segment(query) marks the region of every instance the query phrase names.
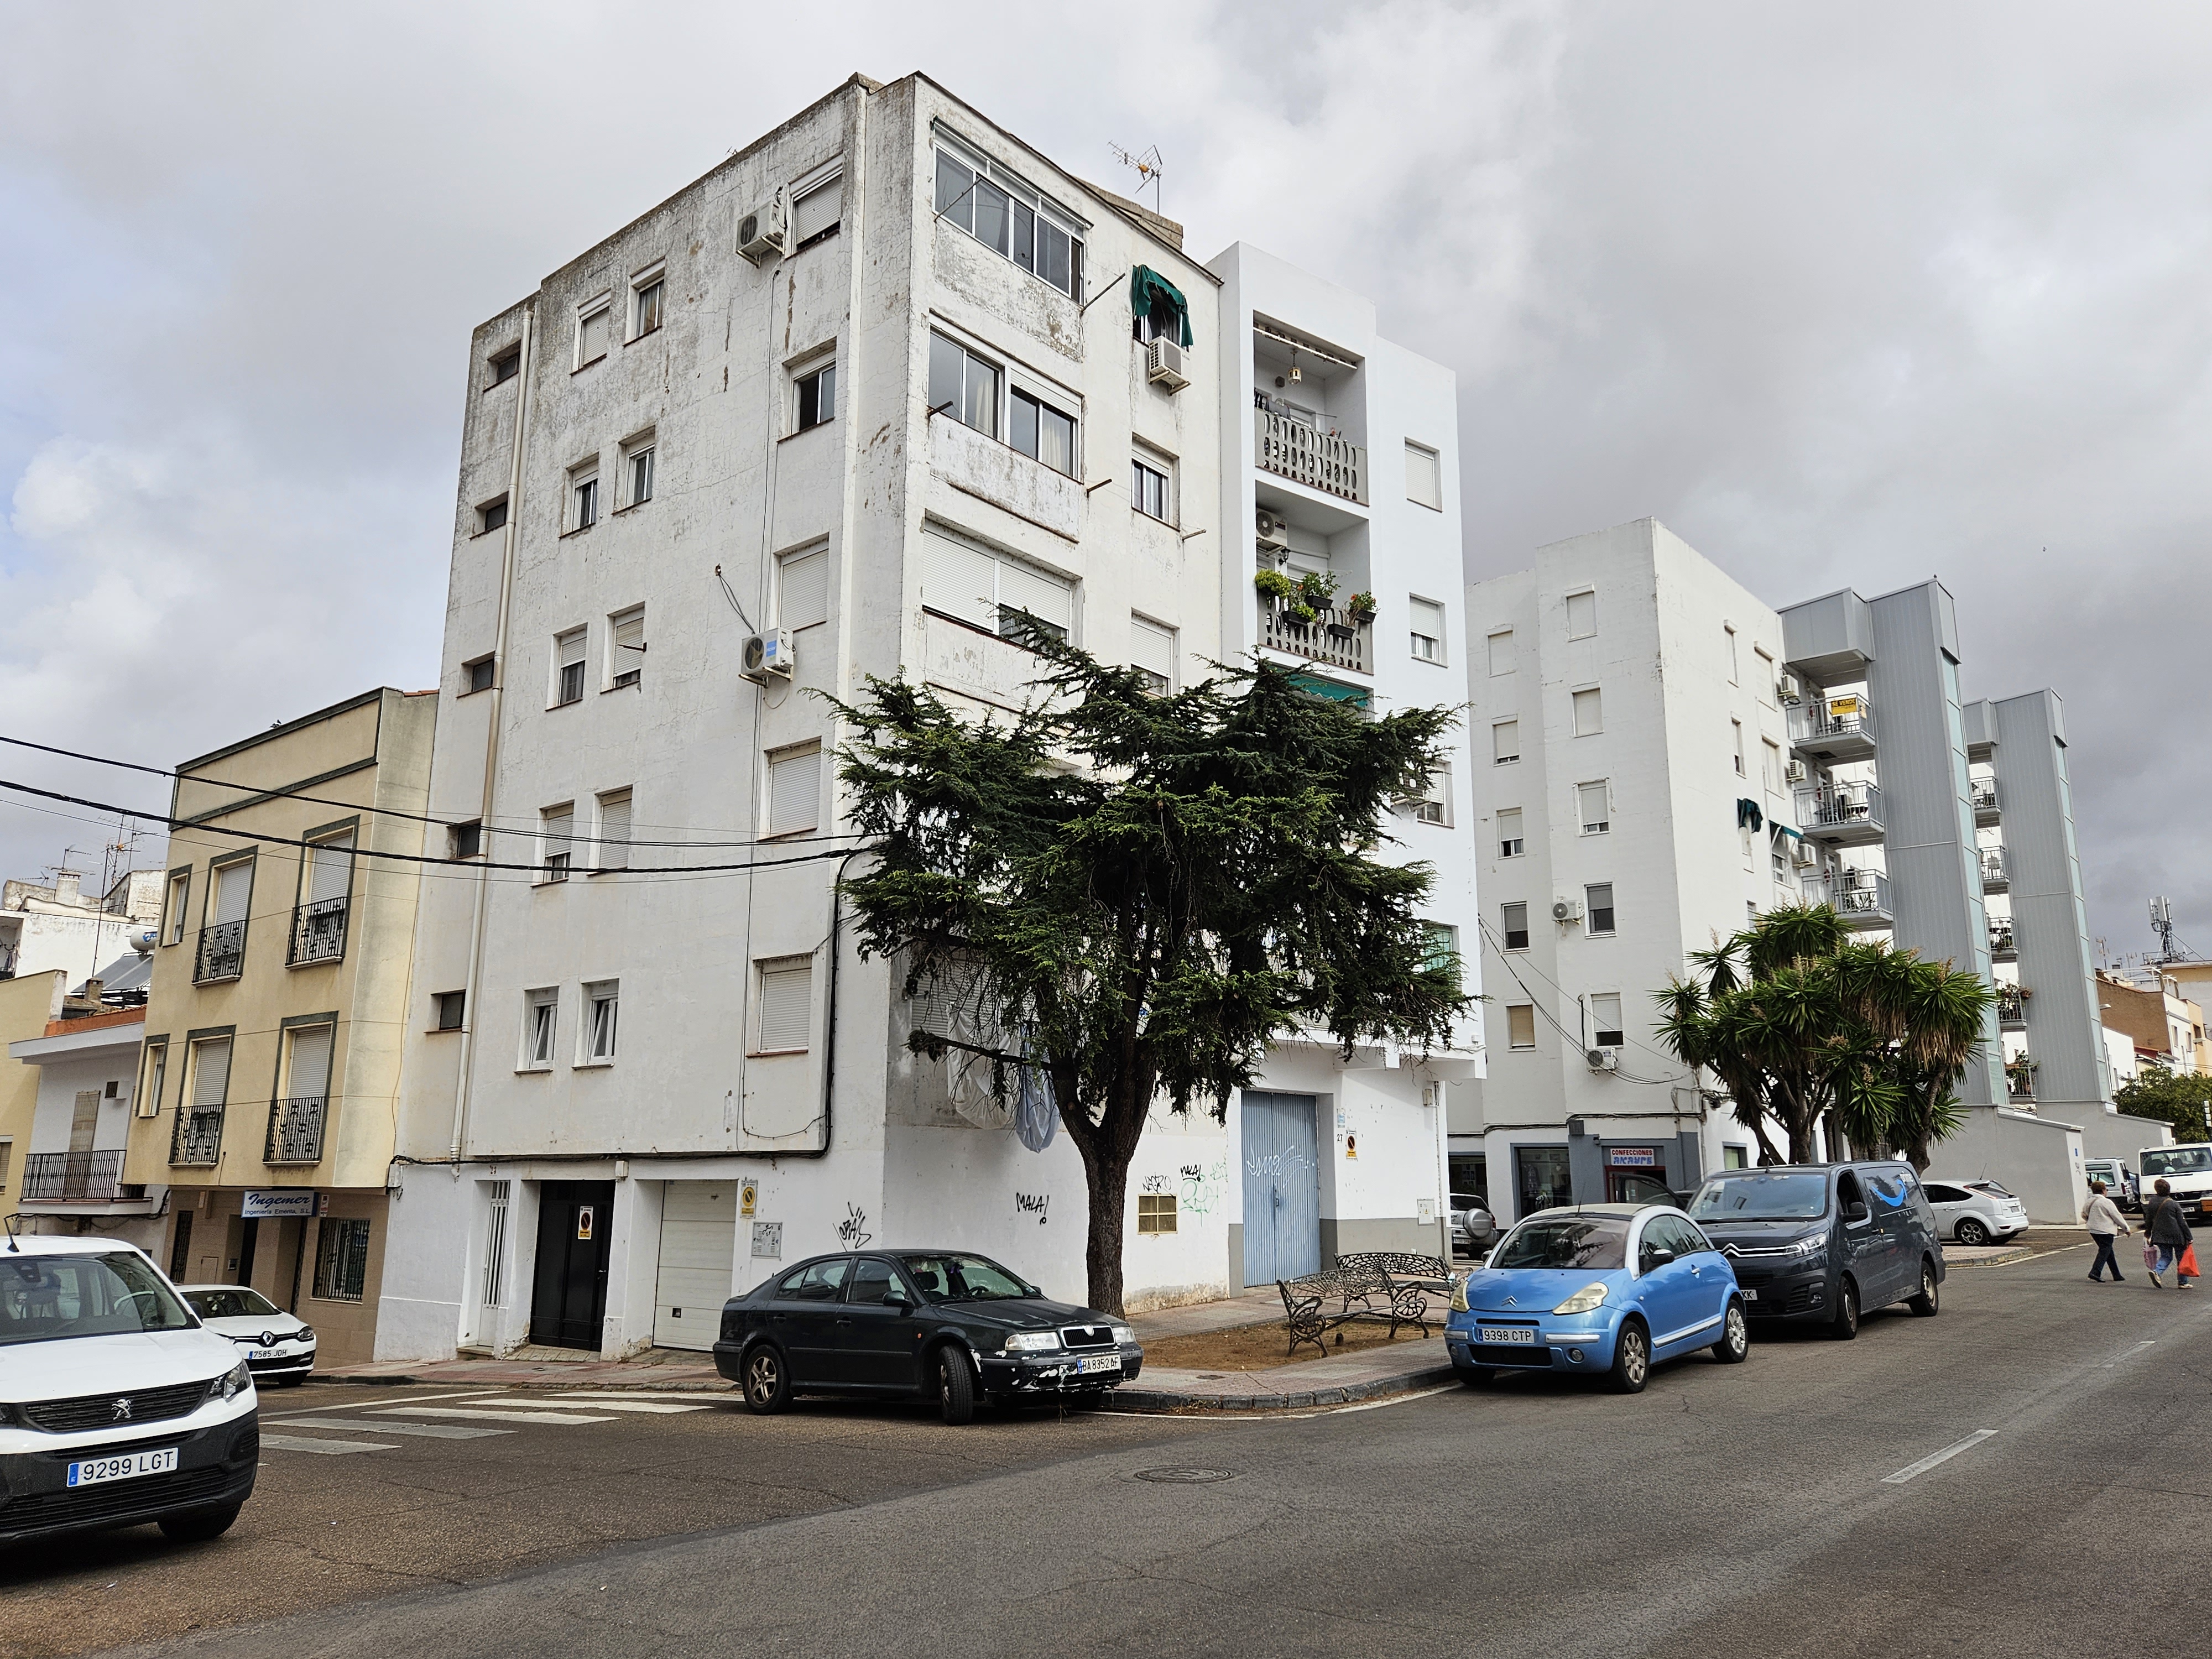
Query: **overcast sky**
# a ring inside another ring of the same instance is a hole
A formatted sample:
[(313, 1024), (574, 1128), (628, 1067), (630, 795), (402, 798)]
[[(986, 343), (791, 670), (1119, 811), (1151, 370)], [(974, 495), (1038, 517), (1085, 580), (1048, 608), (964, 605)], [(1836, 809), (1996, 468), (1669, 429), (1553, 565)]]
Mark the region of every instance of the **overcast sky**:
[[(842, 81), (924, 70), (1080, 174), (1122, 186), (1108, 143), (1163, 151), (1165, 207), (1201, 256), (1242, 237), (1376, 297), (1386, 331), (1458, 373), (1469, 576), (1517, 569), (1547, 540), (1652, 514), (1774, 604), (1851, 584), (1869, 595), (1937, 573), (1957, 597), (1969, 697), (2055, 686), (2064, 696), (2092, 928), (2114, 955), (2145, 949), (2149, 895), (2172, 895), (2182, 937), (2212, 952), (2202, 682), (2212, 425), (2212, 12), (2185, 5), (1188, 6), (1150, 17), (1113, 8), (628, 6), (41, 6), (9, 0), (0, 71), (0, 301), (15, 322), (0, 341), (0, 732), (166, 764), (376, 684), (434, 683), (470, 329), (556, 267)], [(25, 875), (104, 838), (97, 825), (0, 806), (0, 874)], [(159, 786), (0, 749), (0, 776), (155, 806)]]

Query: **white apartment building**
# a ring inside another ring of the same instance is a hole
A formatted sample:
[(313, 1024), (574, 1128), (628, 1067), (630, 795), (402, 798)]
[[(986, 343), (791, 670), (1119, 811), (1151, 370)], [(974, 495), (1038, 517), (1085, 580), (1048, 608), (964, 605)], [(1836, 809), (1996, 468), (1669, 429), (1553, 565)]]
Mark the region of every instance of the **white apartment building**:
[(73, 986), (94, 975), (129, 950), (133, 936), (155, 925), (161, 917), (164, 876), (158, 868), (122, 872), (100, 897), (85, 895), (82, 873), (61, 871), (51, 884), (15, 878), (0, 884), (0, 979), (59, 969)]
[[(1083, 182), (919, 75), (884, 86), (857, 77), (576, 258), (475, 333), (431, 792), (454, 855), (484, 860), (476, 877), (424, 884), (377, 1348), (392, 1358), (544, 1343), (605, 1352), (710, 1346), (724, 1297), (810, 1254), (875, 1243), (973, 1247), (1003, 1257), (1060, 1297), (1084, 1294), (1085, 1181), (1065, 1136), (1045, 1143), (905, 1046), (930, 1011), (900, 996), (901, 965), (860, 957), (834, 889), (849, 853), (833, 754), (844, 735), (817, 690), (858, 699), (869, 676), (919, 679), (974, 716), (1019, 706), (1037, 659), (1012, 639), (1025, 617), (1177, 685), (1249, 643), (1255, 490), (1249, 377), (1260, 372), (1241, 247), (1206, 268), (1184, 254), (1175, 224)], [(1237, 1161), (1260, 1116), (1271, 1136), (1335, 1115), (1346, 1168), (1314, 1170), (1313, 1237), (1437, 1243), (1441, 1181), (1431, 1080), (1392, 1054), (1341, 1066), (1296, 1051), (1223, 1124), (1159, 1113), (1129, 1182), (1127, 1285), (1133, 1305), (1218, 1293), (1240, 1279), (1246, 1191)], [(1310, 343), (1376, 382), (1328, 411), (1395, 446), (1415, 435), (1443, 459), (1418, 507), (1299, 487), (1303, 515), (1378, 593), (1395, 646), (1316, 677), (1380, 700), (1413, 695), (1408, 598), (1450, 592), (1432, 568), (1458, 544), (1449, 380), (1373, 339), (1371, 314), (1320, 284), (1298, 290), (1267, 278)], [(1415, 550), (1409, 575), (1378, 550), (1387, 530)]]

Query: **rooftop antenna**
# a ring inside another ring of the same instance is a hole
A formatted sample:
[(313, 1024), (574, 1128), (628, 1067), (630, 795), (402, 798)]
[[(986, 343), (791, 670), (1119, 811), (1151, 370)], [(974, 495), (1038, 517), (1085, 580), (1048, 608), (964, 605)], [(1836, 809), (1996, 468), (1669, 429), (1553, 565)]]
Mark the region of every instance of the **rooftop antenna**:
[(2160, 961), (2169, 962), (2174, 959), (2173, 945), (2173, 927), (2169, 900), (2160, 895), (2150, 902), (2149, 915), (2152, 929), (2160, 941)]
[(1139, 191), (1148, 183), (1155, 191), (1154, 212), (1161, 212), (1161, 176), (1164, 170), (1161, 157), (1157, 146), (1149, 147), (1140, 154), (1132, 152), (1120, 145), (1109, 143), (1109, 149), (1119, 163), (1136, 172), (1139, 177)]

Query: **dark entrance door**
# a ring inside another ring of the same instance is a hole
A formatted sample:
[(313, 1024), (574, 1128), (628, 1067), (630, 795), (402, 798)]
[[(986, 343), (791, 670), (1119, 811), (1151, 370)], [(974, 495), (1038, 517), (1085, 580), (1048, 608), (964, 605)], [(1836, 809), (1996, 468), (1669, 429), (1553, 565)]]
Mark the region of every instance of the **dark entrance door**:
[(610, 1259), (614, 1194), (613, 1182), (568, 1182), (543, 1183), (541, 1188), (531, 1329), (532, 1343), (597, 1351), (601, 1343)]

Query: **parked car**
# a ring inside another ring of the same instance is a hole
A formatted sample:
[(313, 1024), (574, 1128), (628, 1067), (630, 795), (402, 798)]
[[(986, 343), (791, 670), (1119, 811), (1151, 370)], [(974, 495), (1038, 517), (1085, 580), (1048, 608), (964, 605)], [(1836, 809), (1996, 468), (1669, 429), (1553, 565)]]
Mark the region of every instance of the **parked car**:
[(1825, 1322), (1839, 1340), (1856, 1337), (1863, 1314), (1902, 1300), (1919, 1316), (1936, 1316), (1946, 1268), (1934, 1215), (1915, 1172), (1906, 1163), (1881, 1163), (1773, 1167), (1717, 1174), (1703, 1183), (1688, 1212), (1729, 1258), (1751, 1317)]
[(2168, 1181), (2171, 1196), (2182, 1204), (2185, 1216), (2194, 1224), (2212, 1220), (2212, 1143), (2186, 1143), (2171, 1146), (2144, 1149), (2139, 1155), (2140, 1180), (2147, 1186), (2159, 1179)]
[(1748, 1354), (1746, 1316), (1729, 1265), (1687, 1215), (1670, 1206), (1604, 1204), (1543, 1210), (1517, 1223), (1486, 1262), (1455, 1285), (1444, 1330), (1451, 1364), (1468, 1386), (1486, 1385), (1500, 1368), (1548, 1370), (1606, 1376), (1619, 1392), (1641, 1392), (1652, 1365), (1706, 1347), (1725, 1363), (1739, 1363)]
[(1939, 1235), (1971, 1247), (2002, 1241), (2024, 1231), (2029, 1224), (2024, 1206), (2017, 1198), (1996, 1182), (1979, 1180), (1961, 1182), (1929, 1180), (1923, 1185)]
[(298, 1386), (313, 1372), (318, 1346), (314, 1328), (276, 1306), (251, 1287), (236, 1285), (189, 1285), (179, 1287), (179, 1293), (207, 1328), (229, 1338), (243, 1350), (258, 1386)]
[(2141, 1206), (2139, 1182), (2137, 1177), (2124, 1161), (2115, 1158), (2088, 1158), (2084, 1161), (2085, 1178), (2091, 1182), (2101, 1181), (2106, 1185), (2108, 1197), (2123, 1211), (2138, 1210)]
[(230, 1340), (206, 1329), (149, 1257), (132, 1247), (102, 1237), (18, 1237), (0, 1243), (0, 1542), (154, 1522), (177, 1540), (210, 1540), (230, 1527), (254, 1487), (259, 1446), (257, 1396), (250, 1366)]
[(1449, 1195), (1449, 1218), (1452, 1242), (1455, 1249), (1470, 1255), (1479, 1255), (1487, 1250), (1498, 1238), (1498, 1228), (1485, 1199), (1480, 1195), (1454, 1193)]
[(936, 1400), (948, 1425), (967, 1423), (979, 1396), (1003, 1405), (1041, 1398), (1095, 1405), (1110, 1389), (1139, 1375), (1143, 1355), (1132, 1328), (1109, 1315), (1047, 1299), (1040, 1289), (990, 1259), (960, 1250), (903, 1250), (824, 1255), (799, 1264), (726, 1304), (714, 1353), (720, 1374), (740, 1383), (745, 1405), (757, 1413), (779, 1413), (799, 1393)]

